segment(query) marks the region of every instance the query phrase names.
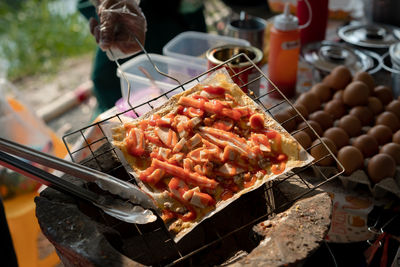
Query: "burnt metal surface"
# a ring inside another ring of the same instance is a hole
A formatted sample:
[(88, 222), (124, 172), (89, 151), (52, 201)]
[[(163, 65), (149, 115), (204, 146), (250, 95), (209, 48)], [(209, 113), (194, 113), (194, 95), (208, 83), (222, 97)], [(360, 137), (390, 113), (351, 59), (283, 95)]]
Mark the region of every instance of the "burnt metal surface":
[(327, 193), (322, 193), (306, 199), (300, 200), (293, 205), (290, 209), (279, 214), (274, 218), (258, 224), (254, 227), (254, 231), (264, 238), (260, 245), (244, 258), (232, 265), (236, 267), (243, 266), (272, 266), (293, 265), (303, 260), (311, 253), (317, 249), (329, 229), (331, 209), (331, 200)]
[[(265, 191), (261, 188), (245, 195), (211, 218), (205, 221), (177, 244), (173, 242), (161, 219), (146, 225), (137, 225), (121, 222), (105, 214), (90, 204), (78, 200), (49, 188), (36, 198), (36, 214), (43, 233), (54, 245), (65, 266), (130, 266), (151, 265), (162, 266), (172, 263), (183, 255), (194, 254), (183, 261), (179, 261), (177, 265), (186, 266), (208, 266), (238, 264), (246, 265), (255, 263), (274, 266), (300, 261), (317, 248), (329, 226), (331, 207), (330, 200), (326, 193), (315, 190), (316, 196), (299, 201), (290, 208), (269, 221), (261, 223), (253, 229), (255, 223), (245, 227), (240, 227), (268, 212), (265, 203)], [(130, 177), (106, 144), (97, 150), (96, 160), (87, 159), (84, 164), (95, 169), (100, 161), (104, 171), (127, 181)], [(308, 188), (296, 179), (290, 179), (274, 187), (277, 202), (284, 201), (285, 195), (302, 192)], [(64, 178), (83, 186), (82, 181), (65, 175)], [(271, 230), (259, 231), (262, 224), (272, 225)], [(292, 242), (293, 246), (282, 251), (282, 246), (286, 247), (288, 242)], [(209, 243), (213, 244), (197, 252), (196, 250)], [(269, 252), (275, 251), (276, 256), (272, 258)], [(88, 185), (92, 190), (100, 190), (92, 185)], [(220, 242), (212, 242), (226, 235)], [(298, 229), (302, 224), (305, 229)], [(293, 248), (298, 253), (292, 254)], [(281, 256), (289, 252), (286, 257)]]
[[(56, 248), (57, 252), (65, 266), (140, 266), (140, 265), (119, 253), (115, 248), (119, 244), (113, 244), (108, 240), (115, 240), (114, 236), (119, 235), (116, 231), (109, 227), (97, 222), (96, 219), (101, 219), (100, 210), (93, 207), (91, 204), (80, 201), (71, 196), (59, 192), (50, 188), (48, 188), (35, 198), (36, 208), (36, 214), (41, 228), (44, 234)], [(113, 175), (117, 175), (122, 179), (128, 179), (128, 175), (124, 170), (118, 169), (114, 169), (117, 163), (116, 158), (109, 154), (100, 154), (107, 148), (103, 148), (97, 152), (98, 160), (104, 162), (104, 168), (110, 170)], [(65, 174), (64, 178), (72, 182), (77, 185), (84, 186), (84, 181)], [(97, 164), (94, 159), (88, 159), (84, 165), (94, 168)], [(81, 212), (85, 209), (85, 213)]]

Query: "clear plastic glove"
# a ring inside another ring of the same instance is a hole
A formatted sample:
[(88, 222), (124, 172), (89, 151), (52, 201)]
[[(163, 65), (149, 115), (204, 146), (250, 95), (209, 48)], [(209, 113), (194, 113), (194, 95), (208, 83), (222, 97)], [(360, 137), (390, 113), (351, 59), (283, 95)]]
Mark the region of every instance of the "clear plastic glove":
[(106, 52), (109, 58), (113, 60), (130, 56), (142, 50), (137, 40), (144, 45), (145, 39), (145, 33), (147, 29), (147, 25), (145, 17), (140, 8), (137, 1), (133, 0), (102, 0), (97, 7), (97, 11), (100, 21), (99, 22), (93, 18), (90, 21), (90, 29), (101, 49)]

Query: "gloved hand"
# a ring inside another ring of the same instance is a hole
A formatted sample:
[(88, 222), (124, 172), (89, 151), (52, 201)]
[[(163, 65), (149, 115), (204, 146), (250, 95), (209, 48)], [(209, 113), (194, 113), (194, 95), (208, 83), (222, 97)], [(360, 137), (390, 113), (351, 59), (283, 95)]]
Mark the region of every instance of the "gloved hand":
[(112, 60), (114, 60), (127, 57), (141, 51), (142, 50), (135, 38), (144, 46), (145, 38), (145, 33), (147, 29), (147, 22), (136, 0), (100, 0), (97, 7), (97, 11), (100, 21), (100, 23), (92, 17), (90, 21), (90, 29), (101, 49), (107, 53), (108, 57)]

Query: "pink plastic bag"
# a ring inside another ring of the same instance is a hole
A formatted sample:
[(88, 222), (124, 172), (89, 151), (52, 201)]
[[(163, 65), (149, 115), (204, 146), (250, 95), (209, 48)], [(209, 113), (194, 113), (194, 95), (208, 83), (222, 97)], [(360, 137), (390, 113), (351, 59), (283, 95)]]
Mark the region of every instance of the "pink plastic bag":
[[(27, 105), (23, 103), (15, 88), (8, 81), (0, 78), (0, 137), (35, 149), (50, 154), (53, 152), (53, 145), (49, 130), (42, 120), (35, 116), (34, 112)], [(40, 186), (37, 182), (20, 174), (10, 170), (0, 165), (0, 195), (5, 199), (13, 197), (19, 194), (36, 191)]]

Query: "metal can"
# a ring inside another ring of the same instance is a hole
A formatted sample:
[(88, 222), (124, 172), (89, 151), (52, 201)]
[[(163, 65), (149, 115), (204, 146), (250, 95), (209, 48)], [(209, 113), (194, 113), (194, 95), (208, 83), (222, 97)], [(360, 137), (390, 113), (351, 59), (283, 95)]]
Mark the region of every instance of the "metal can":
[(246, 40), (253, 46), (259, 49), (263, 50), (264, 46), (264, 34), (267, 23), (264, 19), (257, 17), (249, 17), (245, 16), (245, 18), (230, 21), (226, 28), (227, 34), (229, 36)]
[[(247, 94), (250, 89), (258, 97), (260, 90), (260, 81), (259, 79), (253, 82), (252, 81), (258, 76), (259, 72), (254, 66), (253, 63), (258, 66), (263, 58), (263, 54), (261, 50), (255, 47), (249, 46), (228, 45), (224, 45), (218, 47), (212, 48), (207, 51), (206, 55), (208, 62), (208, 70), (223, 63), (227, 60), (228, 62), (222, 66), (224, 66), (232, 77), (233, 81), (240, 86), (242, 90)], [(242, 53), (245, 54), (251, 61), (244, 57), (240, 57), (233, 59), (235, 60), (228, 61), (235, 56)], [(238, 72), (240, 74), (235, 76)], [(246, 84), (250, 82), (247, 86)]]

